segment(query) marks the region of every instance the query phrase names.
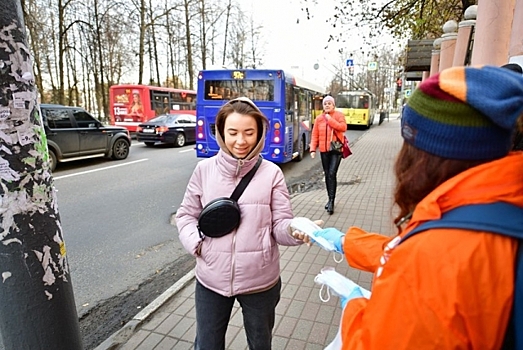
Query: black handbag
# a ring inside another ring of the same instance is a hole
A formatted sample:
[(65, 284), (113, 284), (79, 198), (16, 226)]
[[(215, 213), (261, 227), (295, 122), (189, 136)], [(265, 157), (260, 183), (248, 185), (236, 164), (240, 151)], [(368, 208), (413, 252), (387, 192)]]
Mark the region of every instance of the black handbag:
[[(341, 141), (335, 140), (333, 142), (332, 138), (334, 134), (334, 130), (332, 130), (331, 135), (330, 149), (328, 150), (331, 152), (335, 152), (341, 154), (342, 154), (343, 143), (339, 142)], [(337, 136), (336, 137), (337, 139)]]
[(198, 218), (198, 222), (197, 226), (201, 237), (205, 236), (214, 238), (221, 237), (231, 232), (239, 226), (241, 219), (241, 212), (237, 202), (254, 175), (262, 161), (261, 156), (255, 165), (242, 179), (233, 192), (230, 198), (226, 197), (217, 198), (209, 202), (203, 209)]

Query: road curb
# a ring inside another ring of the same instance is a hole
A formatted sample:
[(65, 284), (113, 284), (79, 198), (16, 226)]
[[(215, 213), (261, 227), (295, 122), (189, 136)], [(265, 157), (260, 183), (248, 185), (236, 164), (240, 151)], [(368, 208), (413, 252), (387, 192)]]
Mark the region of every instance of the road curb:
[(195, 270), (194, 268), (175, 283), (168, 289), (144, 308), (144, 309), (137, 314), (119, 330), (114, 333), (102, 343), (94, 349), (96, 350), (115, 350), (121, 344), (126, 342), (134, 334), (134, 330), (147, 319), (157, 310), (171, 298), (194, 279), (195, 275)]

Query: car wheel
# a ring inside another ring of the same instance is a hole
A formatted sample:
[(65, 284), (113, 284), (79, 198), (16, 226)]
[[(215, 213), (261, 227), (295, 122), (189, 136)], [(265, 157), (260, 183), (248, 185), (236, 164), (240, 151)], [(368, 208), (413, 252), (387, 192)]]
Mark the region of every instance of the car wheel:
[(182, 147), (185, 145), (186, 141), (185, 135), (182, 133), (178, 133), (176, 137), (175, 144), (175, 146)]
[(155, 142), (144, 142), (144, 143), (147, 147), (151, 147), (154, 146)]
[(112, 149), (112, 158), (116, 160), (121, 160), (127, 158), (129, 154), (130, 149), (130, 145), (129, 144), (126, 140), (122, 139), (119, 139), (114, 142)]
[(52, 173), (55, 169), (57, 164), (57, 158), (55, 154), (52, 150), (50, 150), (48, 151), (49, 157), (49, 161), (48, 159), (49, 164), (49, 168)]

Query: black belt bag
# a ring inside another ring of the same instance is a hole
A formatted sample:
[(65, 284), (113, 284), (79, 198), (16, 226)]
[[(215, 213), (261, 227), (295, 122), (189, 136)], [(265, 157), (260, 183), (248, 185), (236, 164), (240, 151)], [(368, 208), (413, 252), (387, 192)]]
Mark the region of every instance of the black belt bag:
[(197, 226), (200, 232), (200, 235), (203, 235), (214, 238), (221, 237), (231, 232), (239, 226), (241, 219), (241, 214), (239, 206), (237, 202), (254, 175), (262, 161), (261, 156), (255, 165), (242, 179), (233, 192), (230, 198), (226, 197), (217, 198), (208, 203), (203, 209), (198, 218), (198, 224)]

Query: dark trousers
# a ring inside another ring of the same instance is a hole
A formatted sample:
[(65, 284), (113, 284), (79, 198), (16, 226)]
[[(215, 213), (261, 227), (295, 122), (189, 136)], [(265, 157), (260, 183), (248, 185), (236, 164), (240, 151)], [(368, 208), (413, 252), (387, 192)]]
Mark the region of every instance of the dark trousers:
[(269, 290), (259, 293), (238, 295), (231, 297), (225, 297), (208, 289), (196, 281), (195, 295), (196, 317), (196, 337), (194, 347), (195, 350), (221, 350), (225, 349), (225, 337), (234, 302), (237, 299), (241, 307), (243, 316), (243, 321), (248, 343), (249, 349), (254, 350), (270, 350), (272, 341), (272, 332), (275, 322), (275, 309), (280, 299), (281, 285), (281, 278), (276, 285)]
[(334, 202), (336, 194), (337, 182), (337, 173), (342, 157), (340, 153), (334, 152), (320, 152), (321, 157), (322, 165), (324, 171), (325, 177), (326, 186), (329, 200)]

